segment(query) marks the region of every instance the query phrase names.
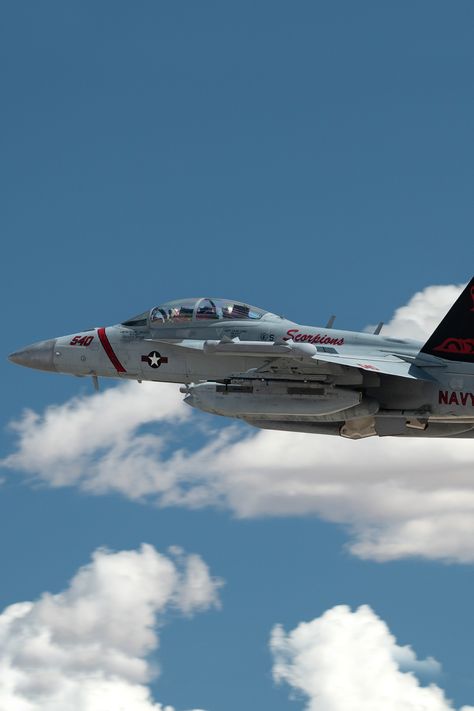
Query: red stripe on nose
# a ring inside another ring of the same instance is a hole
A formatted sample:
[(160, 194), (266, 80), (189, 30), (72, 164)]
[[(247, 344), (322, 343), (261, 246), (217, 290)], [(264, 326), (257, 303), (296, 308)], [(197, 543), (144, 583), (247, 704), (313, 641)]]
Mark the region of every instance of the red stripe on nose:
[(121, 363), (115, 353), (110, 343), (106, 334), (106, 329), (103, 327), (97, 329), (98, 336), (101, 343), (109, 359), (115, 368), (119, 373), (125, 373), (126, 370)]

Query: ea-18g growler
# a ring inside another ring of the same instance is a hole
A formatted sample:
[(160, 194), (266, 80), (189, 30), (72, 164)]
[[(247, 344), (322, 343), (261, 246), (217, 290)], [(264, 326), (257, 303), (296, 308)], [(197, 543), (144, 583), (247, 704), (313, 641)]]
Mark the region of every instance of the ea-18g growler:
[(378, 327), (373, 334), (333, 329), (333, 319), (324, 327), (301, 325), (261, 309), (233, 300), (204, 297), (170, 301), (117, 325), (92, 329), (36, 343), (9, 356), (14, 363), (42, 370), (92, 377), (96, 385), (99, 377), (181, 383), (185, 403), (216, 415), (238, 418), (256, 427), (312, 433), (339, 435), (353, 440), (373, 436), (438, 437), (474, 437), (474, 277), (426, 343), (382, 336)]

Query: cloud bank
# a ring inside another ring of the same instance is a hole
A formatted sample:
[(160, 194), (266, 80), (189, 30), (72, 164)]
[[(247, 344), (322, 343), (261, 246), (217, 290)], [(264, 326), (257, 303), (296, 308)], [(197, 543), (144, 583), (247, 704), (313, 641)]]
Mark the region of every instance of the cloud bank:
[(171, 556), (160, 555), (151, 545), (143, 544), (139, 550), (112, 552), (100, 549), (93, 554), (92, 562), (78, 571), (67, 589), (56, 595), (45, 593), (38, 601), (13, 604), (0, 613), (0, 709), (7, 711), (67, 711), (173, 711), (172, 706), (163, 706), (153, 700), (147, 684), (157, 673), (146, 657), (158, 647), (157, 622), (170, 608), (187, 615), (217, 604), (219, 581), (212, 579), (205, 563), (198, 555), (185, 555), (177, 549)]
[[(211, 506), (229, 509), (237, 517), (304, 515), (316, 515), (346, 527), (350, 535), (349, 548), (356, 556), (382, 561), (412, 556), (467, 562), (474, 562), (474, 454), (471, 440), (405, 440), (394, 438), (371, 438), (357, 442), (309, 434), (261, 431), (233, 424), (210, 430), (209, 419), (184, 405), (176, 385), (123, 383), (112, 389), (48, 408), (41, 414), (28, 411), (12, 426), (16, 440), (16, 450), (2, 463), (52, 487), (73, 485), (93, 494), (117, 492), (129, 498), (147, 500), (158, 505), (197, 508)], [(408, 335), (422, 339), (427, 337), (461, 291), (462, 286), (432, 286), (419, 293), (396, 312), (384, 332), (395, 336)], [(220, 426), (227, 421), (215, 419)]]
[[(308, 711), (400, 711), (453, 711), (453, 707), (441, 689), (433, 683), (426, 686), (421, 686), (414, 672), (432, 675), (440, 672), (440, 665), (432, 658), (419, 661), (410, 646), (398, 646), (386, 624), (365, 604), (353, 612), (346, 606), (336, 606), (310, 622), (300, 624), (287, 634), (279, 624), (272, 631), (270, 646), (274, 661), (272, 674), (277, 682), (285, 682), (308, 701), (304, 709)], [(474, 711), (473, 706), (464, 706), (459, 711)]]
[[(441, 286), (430, 286), (419, 292), (415, 293), (406, 305), (397, 308), (391, 320), (383, 328), (383, 334), (396, 337), (424, 340), (431, 334), (442, 318), (448, 311), (460, 294), (465, 285), (443, 285)], [(370, 326), (368, 330), (374, 330)]]

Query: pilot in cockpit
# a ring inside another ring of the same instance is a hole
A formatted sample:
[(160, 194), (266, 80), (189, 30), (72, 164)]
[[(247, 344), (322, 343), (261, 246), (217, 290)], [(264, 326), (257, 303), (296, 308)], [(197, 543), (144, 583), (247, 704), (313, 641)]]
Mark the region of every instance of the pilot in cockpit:
[(198, 306), (196, 313), (196, 319), (218, 319), (217, 309), (215, 303), (210, 299), (203, 299)]

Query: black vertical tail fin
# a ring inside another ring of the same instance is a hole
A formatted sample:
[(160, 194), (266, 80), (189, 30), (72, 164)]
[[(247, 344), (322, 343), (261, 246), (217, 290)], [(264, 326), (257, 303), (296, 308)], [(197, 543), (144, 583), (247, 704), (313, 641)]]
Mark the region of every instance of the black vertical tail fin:
[(428, 354), (452, 361), (461, 361), (474, 363), (474, 276), (444, 318), (419, 352)]

